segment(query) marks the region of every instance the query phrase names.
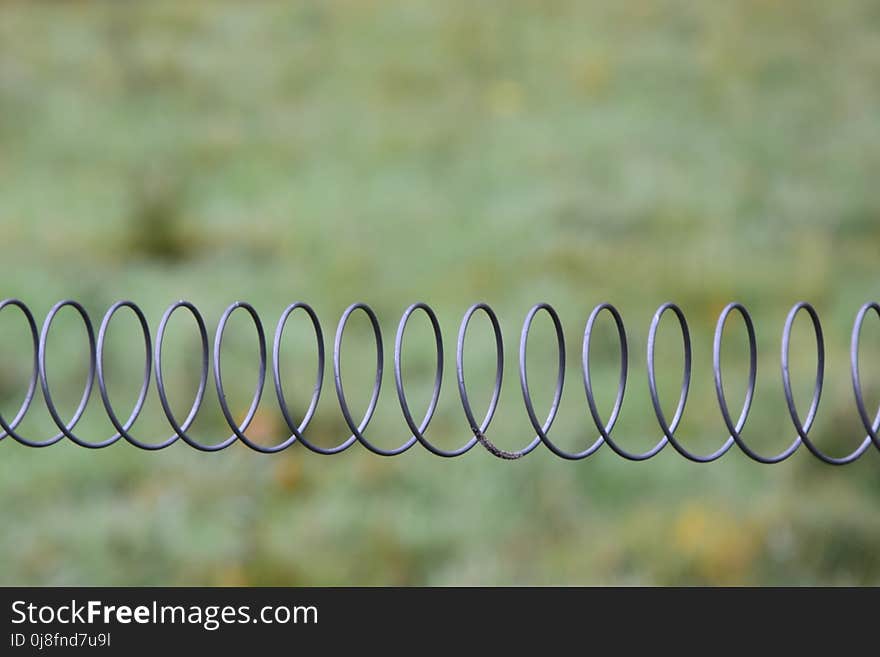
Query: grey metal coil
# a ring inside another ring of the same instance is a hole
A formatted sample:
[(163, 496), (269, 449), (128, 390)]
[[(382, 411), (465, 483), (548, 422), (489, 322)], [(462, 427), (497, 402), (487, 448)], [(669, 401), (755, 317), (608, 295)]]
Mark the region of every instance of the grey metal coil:
[[(661, 304), (651, 321), (647, 345), (648, 385), (654, 413), (663, 434), (653, 448), (638, 454), (626, 450), (611, 436), (623, 405), (629, 366), (629, 348), (624, 322), (616, 307), (605, 302), (596, 306), (587, 319), (582, 346), (581, 370), (588, 409), (599, 435), (592, 444), (580, 452), (563, 451), (548, 435), (559, 410), (566, 370), (565, 338), (559, 317), (552, 306), (541, 302), (530, 309), (523, 324), (519, 346), (519, 376), (525, 408), (535, 435), (527, 446), (515, 452), (498, 449), (486, 435), (498, 406), (503, 377), (503, 335), (495, 312), (485, 303), (474, 304), (465, 312), (457, 336), (456, 375), (461, 405), (472, 434), (459, 449), (443, 450), (424, 436), (438, 406), (443, 376), (443, 337), (435, 312), (425, 303), (410, 304), (400, 319), (394, 345), (394, 377), (399, 404), (410, 435), (398, 448), (387, 450), (373, 444), (364, 434), (377, 408), (383, 377), (384, 348), (380, 324), (373, 310), (363, 302), (350, 305), (341, 316), (336, 330), (332, 358), (335, 387), (340, 411), (352, 435), (334, 447), (324, 448), (309, 441), (304, 434), (318, 407), (325, 369), (325, 351), (322, 326), (314, 310), (304, 302), (293, 303), (284, 310), (277, 323), (271, 352), (271, 369), (279, 410), (292, 434), (274, 446), (259, 445), (245, 434), (259, 407), (269, 363), (262, 320), (256, 310), (244, 301), (229, 305), (219, 320), (211, 352), (205, 321), (196, 306), (187, 301), (177, 301), (163, 313), (154, 341), (143, 311), (132, 301), (115, 302), (106, 312), (96, 335), (89, 313), (74, 300), (60, 301), (50, 309), (40, 331), (28, 306), (16, 298), (0, 301), (0, 311), (13, 305), (25, 316), (34, 344), (33, 370), (23, 404), (10, 422), (0, 415), (1, 439), (8, 437), (30, 447), (46, 447), (66, 438), (85, 448), (104, 448), (122, 439), (144, 450), (161, 450), (180, 440), (200, 451), (221, 451), (239, 440), (258, 453), (277, 453), (299, 442), (315, 453), (339, 454), (358, 442), (375, 454), (394, 457), (418, 443), (434, 454), (446, 457), (462, 456), (478, 443), (501, 459), (520, 459), (542, 444), (562, 459), (581, 460), (595, 453), (604, 443), (624, 459), (639, 461), (653, 457), (669, 444), (684, 457), (694, 462), (711, 462), (721, 457), (736, 444), (749, 458), (761, 463), (778, 463), (792, 456), (802, 444), (821, 461), (835, 465), (851, 464), (873, 445), (880, 450), (880, 408), (872, 419), (865, 405), (859, 369), (859, 345), (862, 326), (872, 309), (880, 319), (880, 304), (866, 302), (856, 314), (851, 337), (850, 364), (855, 404), (866, 435), (854, 452), (839, 458), (827, 455), (808, 437), (818, 412), (824, 382), (825, 344), (819, 315), (811, 305), (803, 301), (792, 306), (784, 325), (781, 349), (782, 382), (790, 418), (797, 433), (789, 447), (774, 456), (761, 455), (747, 444), (742, 434), (750, 412), (756, 386), (757, 344), (752, 317), (741, 303), (729, 303), (718, 317), (713, 344), (713, 371), (719, 410), (729, 434), (720, 448), (706, 455), (692, 453), (674, 435), (683, 417), (691, 380), (692, 347), (686, 316), (674, 302)], [(46, 344), (54, 318), (63, 307), (71, 307), (80, 315), (88, 335), (89, 367), (83, 394), (71, 419), (63, 420), (53, 400), (46, 369)], [(135, 405), (125, 421), (120, 420), (109, 399), (104, 372), (104, 346), (107, 329), (114, 315), (124, 308), (134, 313), (141, 327), (145, 348), (143, 381)], [(182, 423), (171, 410), (162, 373), (163, 340), (170, 317), (181, 308), (193, 315), (201, 341), (201, 372), (195, 400)], [(240, 308), (250, 315), (257, 333), (260, 357), (258, 382), (245, 418), (237, 424), (227, 403), (220, 360), (225, 329), (231, 314)], [(288, 318), (298, 309), (307, 314), (314, 330), (318, 360), (313, 396), (303, 417), (297, 424), (287, 404), (280, 377), (281, 341)], [(365, 313), (371, 325), (376, 345), (375, 378), (368, 407), (359, 422), (353, 418), (346, 398), (340, 364), (342, 340), (349, 317), (357, 311)], [(417, 310), (425, 314), (432, 327), (436, 349), (436, 366), (432, 396), (420, 422), (414, 419), (405, 393), (401, 372), (401, 356), (407, 323)], [(478, 311), (484, 313), (492, 325), (496, 348), (495, 380), (492, 396), (483, 419), (478, 421), (471, 406), (464, 374), (463, 353), (469, 322)], [(553, 401), (543, 422), (533, 406), (526, 365), (527, 345), (534, 317), (543, 310), (553, 322), (558, 346), (558, 367)], [(590, 348), (595, 324), (604, 310), (615, 323), (620, 349), (620, 370), (615, 401), (606, 421), (598, 412), (591, 375)], [(655, 367), (656, 336), (662, 317), (671, 311), (680, 326), (684, 350), (684, 367), (679, 399), (671, 420), (667, 420), (658, 396)], [(734, 420), (726, 400), (720, 358), (727, 319), (735, 312), (740, 315), (748, 332), (749, 372), (746, 395), (738, 417)], [(806, 417), (802, 419), (793, 397), (789, 363), (792, 324), (801, 311), (808, 313), (815, 334), (817, 367), (811, 402)], [(221, 411), (232, 433), (218, 444), (202, 444), (187, 433), (202, 405), (213, 359), (213, 375)], [(157, 443), (144, 442), (130, 433), (146, 402), (155, 363), (156, 390), (172, 435)], [(102, 441), (89, 441), (73, 433), (89, 402), (96, 379), (106, 415), (117, 432)], [(38, 380), (49, 413), (60, 432), (46, 439), (30, 439), (15, 432), (32, 405)]]

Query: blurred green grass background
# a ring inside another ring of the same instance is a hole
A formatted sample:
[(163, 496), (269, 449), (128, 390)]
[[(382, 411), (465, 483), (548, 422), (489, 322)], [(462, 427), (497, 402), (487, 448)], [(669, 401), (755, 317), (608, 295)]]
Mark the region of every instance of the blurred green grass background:
[[(659, 303), (672, 298), (686, 311), (695, 340), (694, 383), (680, 437), (704, 453), (725, 438), (711, 379), (711, 338), (718, 312), (730, 299), (745, 302), (756, 318), (760, 351), (758, 392), (745, 438), (766, 455), (780, 450), (794, 438), (779, 383), (779, 336), (786, 311), (801, 298), (818, 305), (828, 340), (829, 371), (814, 439), (831, 453), (845, 454), (862, 438), (847, 368), (849, 330), (858, 304), (877, 297), (880, 247), (880, 5), (870, 0), (691, 2), (334, 2), (178, 3), (0, 2), (0, 213), (4, 263), (2, 296), (24, 298), (41, 321), (52, 303), (67, 296), (83, 301), (96, 324), (112, 301), (129, 297), (143, 306), (153, 328), (169, 303), (185, 297), (201, 307), (212, 330), (227, 303), (247, 299), (263, 314), (269, 333), (286, 303), (302, 298), (316, 306), (329, 343), (340, 312), (356, 299), (374, 305), (389, 349), (402, 308), (419, 299), (434, 305), (446, 333), (447, 369), (441, 405), (428, 436), (448, 449), (468, 439), (451, 373), (455, 332), (466, 305), (484, 299), (500, 314), (506, 335), (507, 377), (490, 438), (510, 450), (532, 439), (515, 375), (518, 325), (533, 302), (555, 304), (565, 322), (570, 368), (561, 412), (551, 435), (565, 448), (582, 448), (595, 438), (577, 371), (584, 321), (595, 303), (613, 301), (627, 320), (634, 362), (617, 439), (632, 450), (649, 448), (659, 437), (645, 386), (644, 347), (648, 321)], [(181, 445), (153, 454), (122, 444), (94, 452), (63, 442), (42, 451), (6, 439), (0, 449), (0, 584), (326, 584), (843, 584), (880, 582), (880, 482), (876, 449), (846, 469), (821, 465), (803, 449), (787, 462), (770, 468), (753, 463), (736, 449), (711, 466), (688, 463), (669, 448), (648, 463), (626, 463), (605, 447), (585, 462), (564, 462), (542, 448), (516, 463), (498, 461), (480, 448), (457, 460), (435, 458), (420, 448), (387, 460), (355, 446), (343, 455), (322, 458), (299, 447), (265, 457), (239, 446), (208, 456)], [(85, 334), (74, 312), (63, 311), (48, 343), (53, 396), (71, 414), (85, 379)], [(114, 404), (121, 416), (137, 396), (143, 351), (134, 317), (121, 313), (109, 330), (107, 366)], [(21, 402), (29, 372), (29, 343), (22, 320), (10, 309), (0, 315), (0, 408), (8, 419)], [(246, 410), (256, 376), (254, 330), (244, 314), (233, 316), (222, 362), (233, 408)], [(171, 321), (166, 377), (178, 413), (185, 413), (197, 385), (198, 343), (190, 318)], [(284, 343), (284, 380), (290, 403), (300, 417), (314, 383), (314, 340), (303, 317), (293, 316)], [(360, 315), (346, 335), (343, 366), (353, 409), (365, 408), (375, 357), (368, 325)], [(414, 318), (405, 352), (406, 388), (415, 409), (428, 403), (434, 358), (429, 327)], [(550, 323), (541, 317), (529, 346), (529, 372), (539, 409), (550, 404), (556, 354)], [(475, 319), (465, 355), (476, 410), (487, 404), (494, 362), (487, 325)], [(742, 324), (731, 319), (723, 363), (732, 408), (742, 403), (747, 353)], [(387, 362), (385, 388), (369, 436), (392, 448), (406, 437)], [(593, 353), (604, 413), (612, 403), (618, 353), (612, 326), (603, 321)], [(816, 359), (809, 324), (797, 322), (792, 364), (801, 408), (807, 406)], [(671, 322), (660, 331), (663, 402), (672, 409), (681, 365), (680, 338)], [(346, 437), (329, 373), (310, 437), (327, 446)], [(867, 322), (862, 371), (871, 402), (880, 402), (880, 326)], [(286, 436), (270, 384), (252, 432), (267, 444)], [(193, 432), (208, 442), (228, 435), (212, 390)], [(153, 394), (135, 435), (158, 442), (169, 431)], [(112, 434), (97, 394), (77, 431), (92, 439)], [(38, 398), (21, 431), (47, 437), (55, 429)]]

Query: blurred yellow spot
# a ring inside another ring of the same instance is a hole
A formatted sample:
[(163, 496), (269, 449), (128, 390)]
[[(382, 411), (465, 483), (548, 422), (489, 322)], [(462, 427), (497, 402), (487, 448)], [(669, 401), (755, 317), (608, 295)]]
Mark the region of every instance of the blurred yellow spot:
[(673, 529), (675, 544), (685, 560), (690, 563), (696, 577), (710, 584), (744, 584), (747, 580), (752, 564), (759, 552), (762, 538), (760, 529), (746, 522), (742, 522), (722, 510), (707, 508), (699, 504), (693, 504), (684, 508), (679, 514)]
[(577, 64), (574, 76), (575, 82), (580, 88), (583, 91), (589, 95), (596, 95), (604, 91), (611, 79), (611, 68), (606, 58), (602, 56), (591, 56), (582, 60)]
[(487, 103), (491, 112), (496, 115), (507, 116), (518, 114), (522, 109), (524, 102), (524, 95), (522, 87), (518, 82), (511, 80), (500, 80), (492, 83), (489, 87), (487, 93)]
[(280, 454), (276, 458), (273, 471), (273, 478), (276, 484), (282, 489), (286, 491), (291, 491), (300, 487), (303, 482), (303, 472), (300, 459), (293, 455)]
[[(705, 321), (709, 326), (714, 325), (721, 313), (728, 304), (727, 298), (715, 295), (708, 304), (704, 306), (705, 314)], [(742, 320), (734, 310), (734, 317), (728, 320), (732, 324), (734, 320), (742, 322)]]
[(240, 564), (233, 564), (220, 569), (215, 576), (217, 586), (240, 587), (248, 585), (248, 580), (244, 570)]
[[(287, 435), (281, 435), (280, 423), (275, 416), (259, 408), (246, 431), (246, 435), (250, 438), (254, 440), (268, 445), (285, 439)], [(245, 413), (239, 413), (239, 422), (244, 418)]]
[(675, 538), (677, 546), (684, 552), (691, 553), (699, 551), (702, 546), (709, 528), (709, 521), (706, 512), (701, 506), (691, 505), (680, 512), (675, 524)]

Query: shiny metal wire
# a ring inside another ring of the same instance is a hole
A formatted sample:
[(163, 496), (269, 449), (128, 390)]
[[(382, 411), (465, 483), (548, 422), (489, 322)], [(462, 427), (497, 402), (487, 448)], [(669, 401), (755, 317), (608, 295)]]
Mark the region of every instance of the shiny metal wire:
[[(750, 447), (743, 435), (755, 395), (757, 376), (757, 337), (751, 315), (742, 303), (729, 303), (719, 314), (713, 341), (713, 373), (718, 406), (727, 434), (719, 448), (707, 454), (696, 454), (683, 445), (675, 434), (684, 416), (692, 375), (692, 344), (686, 316), (679, 306), (666, 302), (658, 308), (651, 321), (647, 344), (648, 391), (661, 436), (653, 447), (637, 454), (622, 447), (611, 434), (621, 414), (627, 384), (630, 352), (625, 326), (619, 311), (609, 303), (598, 304), (588, 316), (582, 342), (581, 368), (587, 408), (599, 435), (581, 451), (570, 452), (559, 447), (548, 435), (560, 409), (566, 373), (566, 345), (562, 324), (555, 309), (545, 302), (534, 305), (525, 316), (519, 342), (519, 378), (523, 401), (534, 437), (518, 451), (500, 450), (487, 435), (498, 408), (504, 375), (504, 343), (500, 322), (489, 304), (477, 303), (467, 309), (459, 326), (456, 353), (456, 379), (460, 403), (471, 432), (460, 447), (448, 451), (437, 446), (426, 435), (439, 404), (444, 372), (444, 339), (435, 311), (425, 303), (412, 303), (402, 314), (394, 340), (393, 369), (396, 393), (408, 432), (395, 449), (382, 449), (367, 437), (367, 429), (377, 408), (384, 376), (384, 343), (379, 319), (367, 303), (354, 303), (345, 310), (337, 324), (332, 353), (333, 376), (339, 410), (351, 434), (331, 448), (318, 446), (305, 435), (318, 407), (323, 386), (326, 358), (322, 325), (313, 308), (302, 301), (287, 306), (276, 323), (270, 358), (263, 323), (256, 309), (245, 301), (231, 304), (220, 317), (211, 349), (207, 326), (198, 308), (188, 301), (176, 301), (163, 313), (153, 340), (147, 319), (137, 304), (126, 300), (112, 304), (103, 317), (96, 336), (90, 315), (80, 303), (63, 299), (51, 308), (39, 330), (29, 306), (17, 299), (0, 300), (0, 311), (14, 307), (24, 316), (33, 346), (32, 370), (23, 401), (11, 421), (0, 415), (0, 440), (8, 437), (30, 447), (48, 447), (66, 438), (80, 446), (93, 449), (108, 447), (121, 439), (143, 450), (161, 450), (181, 440), (199, 451), (216, 452), (239, 442), (260, 453), (277, 453), (299, 443), (319, 454), (337, 454), (357, 443), (379, 456), (396, 456), (418, 444), (434, 454), (450, 458), (464, 455), (478, 443), (499, 459), (521, 459), (542, 444), (554, 454), (567, 460), (583, 460), (606, 445), (624, 459), (639, 461), (653, 458), (669, 444), (687, 460), (704, 463), (719, 459), (735, 445), (755, 462), (770, 464), (787, 460), (803, 445), (814, 456), (827, 464), (842, 465), (858, 460), (872, 445), (880, 450), (880, 407), (872, 416), (865, 403), (860, 370), (860, 339), (863, 325), (872, 312), (880, 320), (880, 303), (865, 303), (856, 314), (850, 344), (850, 366), (856, 411), (866, 434), (855, 450), (841, 457), (826, 454), (809, 436), (819, 411), (825, 376), (825, 340), (819, 316), (813, 306), (803, 301), (793, 305), (784, 324), (781, 343), (781, 378), (788, 414), (796, 433), (790, 445), (777, 455), (765, 456)], [(47, 342), (55, 318), (64, 307), (76, 311), (85, 328), (89, 358), (88, 369), (79, 403), (69, 419), (63, 419), (54, 401), (48, 373)], [(133, 313), (140, 327), (144, 346), (143, 377), (136, 401), (123, 422), (111, 402), (105, 375), (105, 341), (110, 322), (121, 310)], [(182, 309), (192, 316), (199, 336), (201, 364), (198, 388), (189, 411), (182, 421), (172, 412), (163, 375), (163, 344), (168, 323), (174, 313)], [(240, 423), (236, 420), (226, 398), (221, 357), (226, 326), (233, 312), (245, 311), (252, 321), (259, 353), (259, 375), (249, 407)], [(281, 382), (281, 339), (291, 316), (300, 309), (312, 324), (317, 354), (313, 393), (303, 417), (297, 421), (290, 409)], [(352, 412), (344, 386), (341, 359), (345, 331), (351, 316), (359, 311), (368, 318), (375, 342), (375, 372), (370, 399), (359, 420)], [(418, 422), (407, 398), (402, 371), (405, 332), (416, 316), (428, 321), (434, 338), (436, 354), (433, 389), (426, 409)], [(481, 421), (472, 407), (465, 376), (464, 351), (470, 322), (479, 314), (489, 321), (495, 344), (495, 375), (491, 397)], [(542, 313), (551, 320), (557, 343), (557, 376), (552, 400), (543, 420), (534, 405), (527, 370), (528, 343), (534, 321)], [(617, 393), (607, 420), (599, 413), (594, 390), (591, 360), (593, 332), (603, 313), (609, 314), (616, 330), (620, 354)], [(678, 403), (668, 421), (658, 391), (655, 360), (658, 329), (667, 313), (677, 320), (682, 339), (683, 369)], [(739, 315), (747, 331), (749, 354), (748, 380), (742, 407), (735, 421), (726, 398), (721, 361), (725, 327), (732, 315)], [(789, 362), (792, 329), (799, 314), (805, 313), (812, 324), (816, 347), (816, 372), (810, 404), (803, 418), (794, 399)], [(265, 380), (270, 369), (279, 410), (291, 434), (275, 445), (261, 445), (246, 434), (260, 407)], [(188, 433), (202, 407), (211, 369), (220, 407), (231, 434), (218, 443), (202, 443)], [(146, 442), (131, 432), (147, 401), (154, 368), (156, 389), (171, 435), (158, 442)], [(108, 437), (92, 441), (73, 432), (88, 407), (96, 381), (106, 415), (116, 432)], [(16, 431), (31, 408), (38, 384), (58, 433), (46, 438), (27, 437)]]

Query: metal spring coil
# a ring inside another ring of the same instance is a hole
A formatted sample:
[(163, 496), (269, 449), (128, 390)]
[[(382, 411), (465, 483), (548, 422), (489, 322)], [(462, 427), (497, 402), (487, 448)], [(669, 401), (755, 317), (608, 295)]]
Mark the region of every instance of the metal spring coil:
[[(805, 302), (796, 303), (787, 315), (782, 336), (781, 365), (783, 389), (796, 435), (789, 447), (772, 457), (756, 453), (742, 436), (752, 403), (756, 384), (757, 350), (754, 326), (749, 312), (741, 303), (729, 303), (718, 317), (713, 344), (714, 382), (721, 415), (729, 434), (722, 446), (708, 455), (695, 454), (682, 445), (675, 434), (684, 414), (691, 378), (691, 339), (685, 315), (675, 303), (663, 303), (652, 317), (647, 344), (647, 363), (650, 398), (662, 435), (654, 447), (642, 453), (627, 452), (611, 435), (621, 411), (627, 381), (629, 353), (624, 322), (613, 304), (597, 304), (587, 319), (582, 345), (582, 375), (588, 408), (600, 436), (580, 453), (560, 449), (548, 435), (559, 409), (565, 376), (565, 342), (561, 322), (553, 307), (543, 302), (532, 307), (524, 319), (519, 347), (519, 375), (525, 408), (536, 435), (524, 449), (511, 452), (497, 448), (486, 435), (497, 408), (503, 379), (503, 337), (495, 312), (485, 302), (472, 305), (464, 314), (457, 337), (456, 374), (462, 408), (473, 435), (460, 448), (448, 451), (435, 446), (425, 435), (438, 405), (443, 375), (443, 338), (435, 312), (425, 303), (410, 304), (400, 319), (394, 345), (394, 376), (400, 408), (411, 435), (398, 448), (387, 450), (372, 444), (364, 434), (377, 407), (383, 376), (383, 341), (378, 319), (368, 304), (356, 303), (347, 308), (338, 322), (333, 349), (334, 380), (340, 411), (352, 435), (334, 447), (326, 448), (312, 443), (303, 435), (315, 413), (323, 385), (325, 354), (322, 326), (314, 310), (304, 302), (293, 303), (283, 311), (276, 326), (271, 357), (272, 373), (279, 409), (292, 434), (278, 445), (266, 446), (256, 443), (245, 434), (259, 407), (268, 364), (265, 333), (258, 312), (247, 302), (236, 302), (227, 307), (219, 321), (213, 345), (213, 375), (221, 410), (233, 433), (218, 444), (202, 444), (187, 433), (201, 407), (208, 382), (210, 355), (208, 333), (201, 313), (190, 301), (177, 301), (165, 311), (158, 326), (155, 348), (144, 312), (132, 301), (118, 301), (106, 311), (96, 337), (91, 319), (81, 304), (69, 299), (53, 305), (39, 331), (30, 309), (17, 298), (0, 301), (0, 310), (15, 305), (25, 316), (33, 339), (34, 353), (33, 369), (25, 399), (11, 422), (0, 416), (1, 439), (7, 436), (30, 447), (46, 447), (66, 438), (85, 448), (104, 448), (122, 439), (143, 450), (161, 450), (181, 439), (195, 449), (212, 452), (222, 450), (239, 440), (258, 453), (277, 453), (299, 441), (314, 453), (338, 454), (358, 442), (375, 454), (394, 457), (418, 443), (436, 455), (455, 458), (469, 451), (478, 442), (500, 459), (519, 459), (543, 444), (559, 457), (576, 461), (592, 455), (605, 443), (622, 458), (641, 462), (655, 456), (668, 444), (688, 460), (707, 463), (722, 457), (735, 444), (754, 461), (768, 464), (781, 462), (795, 453), (803, 442), (811, 453), (826, 464), (841, 465), (855, 461), (873, 445), (880, 450), (880, 408), (872, 420), (865, 406), (859, 370), (859, 341), (863, 323), (871, 309), (880, 317), (880, 304), (866, 302), (857, 313), (852, 331), (850, 359), (853, 390), (858, 413), (867, 435), (854, 452), (839, 458), (827, 455), (808, 436), (816, 418), (824, 383), (825, 349), (820, 319), (814, 307)], [(67, 305), (78, 312), (86, 328), (89, 345), (89, 370), (86, 385), (75, 413), (64, 422), (54, 404), (46, 370), (46, 344), (55, 315)], [(104, 346), (107, 329), (114, 315), (124, 307), (134, 313), (142, 329), (145, 351), (143, 382), (134, 408), (123, 423), (109, 401), (104, 372)], [(172, 314), (182, 307), (193, 316), (200, 336), (202, 365), (198, 392), (186, 418), (181, 423), (169, 406), (162, 370), (164, 333)], [(258, 382), (245, 419), (237, 424), (226, 401), (220, 359), (225, 328), (232, 313), (241, 308), (251, 316), (258, 338), (260, 359)], [(289, 316), (299, 308), (306, 313), (314, 328), (318, 357), (314, 391), (303, 419), (297, 424), (288, 408), (280, 377), (280, 344)], [(366, 314), (373, 329), (376, 347), (375, 379), (368, 407), (359, 422), (354, 421), (346, 399), (340, 367), (342, 340), (349, 317), (358, 310)], [(431, 399), (420, 423), (415, 421), (406, 397), (401, 374), (401, 356), (406, 326), (415, 312), (422, 311), (431, 323), (436, 345), (436, 368)], [(470, 403), (464, 375), (463, 352), (469, 322), (476, 312), (484, 312), (492, 325), (496, 347), (495, 382), (491, 400), (483, 420), (478, 422)], [(527, 343), (534, 319), (543, 310), (553, 322), (558, 346), (558, 365), (554, 397), (545, 419), (541, 422), (532, 403), (526, 365)], [(597, 410), (591, 375), (590, 344), (595, 324), (603, 310), (612, 316), (620, 344), (620, 370), (615, 401), (607, 421)], [(679, 322), (684, 348), (684, 367), (679, 399), (672, 419), (668, 421), (659, 401), (654, 364), (656, 336), (663, 315), (670, 311)], [(740, 314), (747, 330), (750, 354), (747, 392), (738, 417), (734, 422), (725, 397), (720, 359), (725, 323), (734, 311)], [(802, 420), (793, 397), (789, 367), (791, 329), (799, 312), (807, 312), (814, 330), (817, 350), (817, 368), (812, 398), (806, 417)], [(158, 397), (173, 434), (160, 443), (143, 442), (130, 433), (147, 399), (154, 362)], [(88, 442), (73, 431), (88, 406), (95, 380), (108, 418), (117, 432), (101, 442)], [(15, 432), (30, 408), (39, 379), (45, 404), (60, 433), (39, 441)]]

